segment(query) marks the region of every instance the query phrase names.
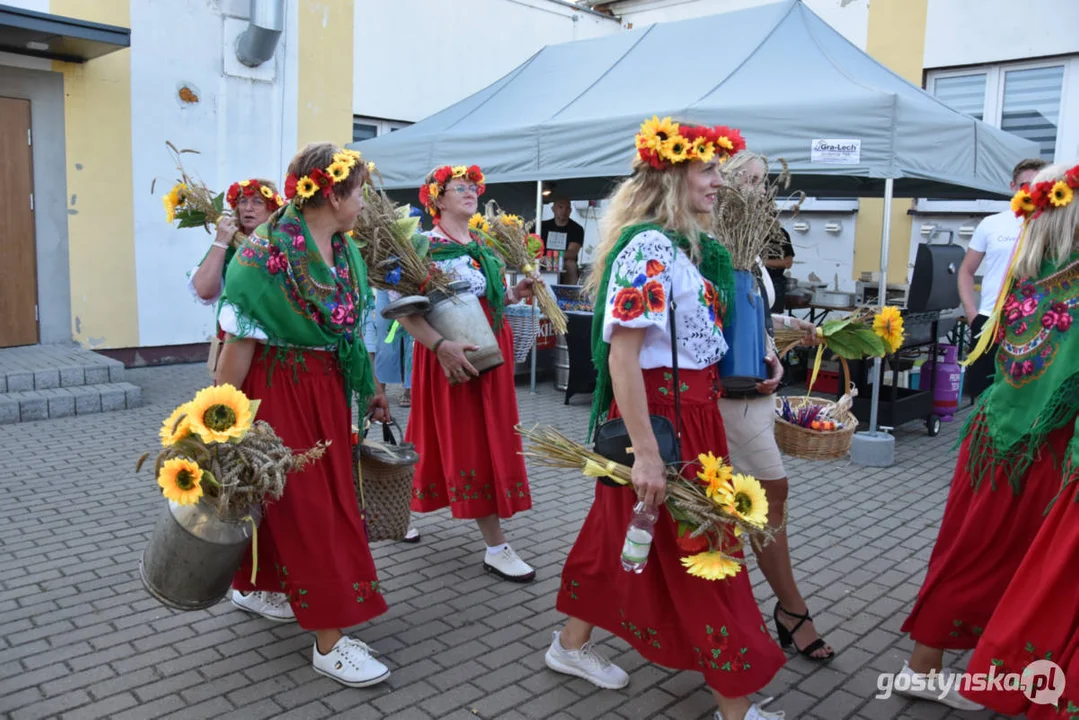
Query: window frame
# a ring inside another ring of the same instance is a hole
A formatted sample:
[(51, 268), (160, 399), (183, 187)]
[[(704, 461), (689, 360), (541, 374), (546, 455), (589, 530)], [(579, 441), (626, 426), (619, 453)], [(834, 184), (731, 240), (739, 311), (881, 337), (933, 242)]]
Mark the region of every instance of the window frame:
[[(925, 91), (946, 105), (950, 106), (935, 94), (936, 82), (940, 79), (982, 74), (986, 76), (985, 95), (983, 106), (983, 122), (1000, 129), (1003, 113), (1006, 72), (1021, 70), (1062, 67), (1060, 106), (1053, 162), (1063, 162), (1071, 159), (1065, 158), (1066, 142), (1071, 136), (1066, 123), (1079, 121), (1079, 115), (1073, 119), (1068, 112), (1070, 102), (1069, 85), (1079, 82), (1079, 55), (1063, 55), (1051, 57), (955, 67), (925, 69)], [(918, 198), (914, 212), (919, 214), (940, 213), (998, 212), (1008, 207), (1007, 201), (979, 200), (935, 200), (931, 198)]]
[(352, 142), (358, 142), (355, 138), (355, 127), (357, 123), (372, 126), (376, 128), (376, 133), (375, 137), (379, 137), (390, 132), (407, 127), (413, 123), (408, 122), (374, 117), (353, 114), (353, 138)]

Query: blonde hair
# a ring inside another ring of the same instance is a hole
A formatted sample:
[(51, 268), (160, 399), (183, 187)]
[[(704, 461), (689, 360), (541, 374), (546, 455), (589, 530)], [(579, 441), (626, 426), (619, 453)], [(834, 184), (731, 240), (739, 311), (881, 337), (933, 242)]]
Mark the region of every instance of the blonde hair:
[(725, 184), (737, 186), (742, 184), (744, 178), (752, 164), (756, 163), (761, 167), (762, 176), (767, 174), (768, 164), (764, 156), (747, 151), (741, 151), (720, 167), (720, 174)]
[[(1038, 276), (1043, 262), (1047, 259), (1058, 265), (1064, 262), (1079, 246), (1079, 197), (1075, 197), (1067, 206), (1060, 208), (1051, 207), (1035, 218), (1027, 220), (1023, 230), (1026, 236), (1019, 254), (1016, 258), (1014, 276), (1018, 279)], [(1041, 182), (1054, 182), (1063, 180), (1068, 168), (1061, 165), (1050, 165), (1039, 172), (1031, 182), (1031, 187)]]
[(609, 198), (609, 205), (600, 226), (601, 238), (594, 252), (593, 268), (585, 282), (585, 290), (592, 298), (596, 296), (608, 263), (613, 262), (612, 252), (625, 228), (640, 223), (654, 223), (685, 236), (689, 243), (689, 254), (694, 263), (699, 261), (700, 252), (698, 235), (705, 230), (690, 201), (686, 178), (691, 162), (680, 163), (669, 169), (657, 170), (636, 155), (633, 162), (633, 174), (619, 184)]

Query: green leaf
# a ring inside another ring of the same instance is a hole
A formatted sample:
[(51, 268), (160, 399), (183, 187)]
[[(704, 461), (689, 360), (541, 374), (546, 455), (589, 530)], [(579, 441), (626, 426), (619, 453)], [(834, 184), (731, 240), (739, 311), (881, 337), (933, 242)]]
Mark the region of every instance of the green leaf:
[(706, 634), (711, 635), (713, 634), (714, 630), (711, 625), (706, 625)]
[(224, 210), (224, 193), (222, 192), (213, 198), (212, 203), (213, 206), (218, 213), (222, 213)]
[(825, 338), (828, 338), (847, 327), (851, 323), (853, 318), (849, 317), (840, 319), (827, 321), (821, 324), (820, 328), (822, 333)]

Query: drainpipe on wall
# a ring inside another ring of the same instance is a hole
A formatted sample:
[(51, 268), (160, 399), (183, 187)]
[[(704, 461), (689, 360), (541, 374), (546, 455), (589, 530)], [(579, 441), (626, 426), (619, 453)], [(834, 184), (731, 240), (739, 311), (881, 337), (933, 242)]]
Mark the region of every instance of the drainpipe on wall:
[(272, 58), (285, 26), (285, 0), (250, 0), (249, 25), (238, 39), (236, 53), (239, 61), (249, 67), (256, 67)]

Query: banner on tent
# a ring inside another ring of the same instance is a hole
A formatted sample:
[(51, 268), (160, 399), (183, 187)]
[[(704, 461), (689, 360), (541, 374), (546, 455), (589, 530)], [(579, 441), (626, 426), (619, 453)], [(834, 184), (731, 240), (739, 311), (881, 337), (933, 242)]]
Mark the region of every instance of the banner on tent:
[(811, 152), (811, 162), (815, 164), (856, 165), (860, 163), (860, 155), (861, 139), (816, 139), (812, 141)]

